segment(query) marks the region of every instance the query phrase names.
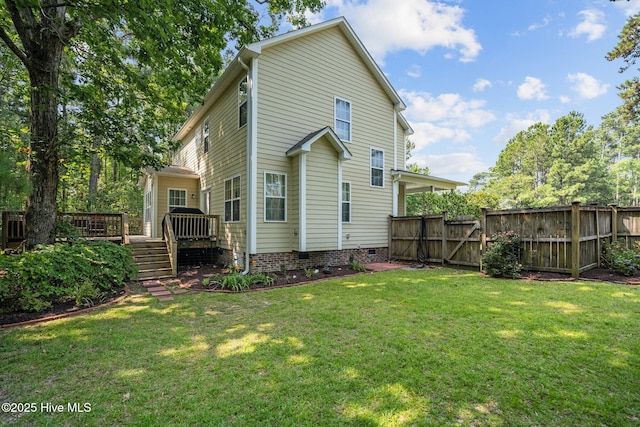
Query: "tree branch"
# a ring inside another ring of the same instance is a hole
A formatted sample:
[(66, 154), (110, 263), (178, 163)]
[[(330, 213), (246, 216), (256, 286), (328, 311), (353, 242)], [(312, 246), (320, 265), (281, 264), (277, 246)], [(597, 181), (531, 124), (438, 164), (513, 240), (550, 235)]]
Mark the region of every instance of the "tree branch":
[(28, 67), (28, 58), (26, 54), (13, 42), (4, 29), (0, 27), (0, 38), (4, 43), (20, 60), (24, 65)]

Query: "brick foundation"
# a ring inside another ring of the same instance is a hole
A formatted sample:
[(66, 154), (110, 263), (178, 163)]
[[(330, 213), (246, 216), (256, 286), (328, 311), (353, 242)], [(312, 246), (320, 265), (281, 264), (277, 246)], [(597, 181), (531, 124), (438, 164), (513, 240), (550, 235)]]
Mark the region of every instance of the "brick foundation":
[[(315, 267), (346, 265), (349, 264), (351, 256), (362, 264), (388, 262), (388, 247), (381, 247), (379, 248), (347, 249), (343, 250), (305, 252), (304, 253), (296, 252), (264, 253), (250, 256), (251, 268), (251, 272), (266, 272), (281, 271), (283, 267), (287, 270), (305, 269)], [(233, 251), (221, 249), (221, 254), (218, 258), (219, 263), (226, 265), (234, 265)], [(242, 264), (242, 259), (237, 261)]]

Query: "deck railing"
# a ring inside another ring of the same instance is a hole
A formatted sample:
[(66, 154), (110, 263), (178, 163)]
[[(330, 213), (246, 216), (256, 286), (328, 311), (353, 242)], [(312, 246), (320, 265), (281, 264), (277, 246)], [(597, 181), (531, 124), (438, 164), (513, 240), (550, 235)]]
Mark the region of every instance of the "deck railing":
[(171, 222), (174, 234), (177, 240), (194, 239), (207, 239), (216, 240), (219, 234), (219, 215), (192, 214), (176, 213), (168, 213), (165, 217), (165, 222)]
[[(128, 214), (100, 213), (92, 213), (64, 212), (57, 215), (58, 222), (69, 226), (69, 232), (84, 238), (118, 240), (125, 244), (128, 243), (129, 232), (128, 221)], [(2, 249), (19, 243), (25, 240), (26, 236), (25, 213), (21, 211), (7, 212), (2, 212)], [(58, 238), (63, 238), (66, 236), (58, 236)]]

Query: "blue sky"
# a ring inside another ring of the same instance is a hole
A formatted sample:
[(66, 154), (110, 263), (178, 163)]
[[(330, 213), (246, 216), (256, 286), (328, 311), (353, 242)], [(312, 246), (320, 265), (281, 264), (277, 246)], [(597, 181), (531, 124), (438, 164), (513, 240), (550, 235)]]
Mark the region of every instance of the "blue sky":
[(640, 0), (612, 2), (608, 0), (453, 0), (449, 1), (415, 0), (327, 0), (327, 6), (320, 14), (308, 16), (313, 23), (344, 15), (408, 106), (404, 113), (415, 131), (412, 140), (416, 145), (412, 160), (422, 166), (428, 166), (433, 175), (466, 182), (475, 174), (493, 166), (499, 153), (516, 133), (537, 122), (550, 123), (573, 110), (583, 113), (588, 123), (597, 128), (603, 115), (614, 110), (620, 103), (616, 86), (634, 75), (633, 68), (623, 74), (617, 73), (622, 61), (609, 62), (604, 57), (617, 43), (617, 37), (629, 16), (640, 11)]

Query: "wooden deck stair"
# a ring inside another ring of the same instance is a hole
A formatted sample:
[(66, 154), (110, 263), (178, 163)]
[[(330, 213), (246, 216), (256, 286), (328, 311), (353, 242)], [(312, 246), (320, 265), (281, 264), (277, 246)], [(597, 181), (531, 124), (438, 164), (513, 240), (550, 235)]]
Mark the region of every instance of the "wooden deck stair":
[(174, 278), (172, 271), (170, 259), (166, 244), (162, 239), (144, 238), (146, 239), (131, 239), (130, 246), (133, 252), (134, 262), (138, 268), (138, 280), (144, 280)]

